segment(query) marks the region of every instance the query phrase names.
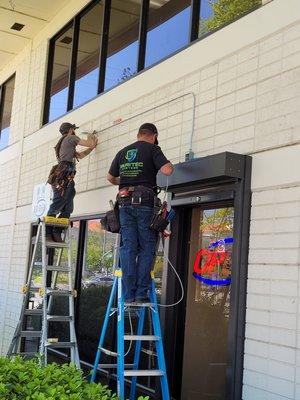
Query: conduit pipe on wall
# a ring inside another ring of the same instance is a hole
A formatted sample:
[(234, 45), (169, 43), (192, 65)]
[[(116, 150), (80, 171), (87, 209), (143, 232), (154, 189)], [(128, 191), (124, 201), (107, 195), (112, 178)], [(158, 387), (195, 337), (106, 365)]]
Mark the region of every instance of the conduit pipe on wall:
[[(188, 92), (183, 94), (165, 102), (153, 107), (139, 113), (133, 115), (121, 121), (121, 122), (110, 125), (99, 131), (99, 135), (109, 129), (113, 128), (118, 125), (120, 125), (131, 120), (149, 112), (154, 111), (171, 103), (187, 96), (192, 96), (192, 102), (193, 100), (192, 109), (192, 113), (191, 132), (189, 142), (189, 152), (185, 155), (185, 159), (188, 160), (193, 158), (194, 154), (193, 149), (192, 151), (193, 146), (193, 142), (195, 122), (195, 113), (196, 97), (194, 92)], [(111, 139), (108, 139), (101, 142), (102, 143), (108, 142)], [(119, 136), (125, 135), (128, 133), (125, 133)]]

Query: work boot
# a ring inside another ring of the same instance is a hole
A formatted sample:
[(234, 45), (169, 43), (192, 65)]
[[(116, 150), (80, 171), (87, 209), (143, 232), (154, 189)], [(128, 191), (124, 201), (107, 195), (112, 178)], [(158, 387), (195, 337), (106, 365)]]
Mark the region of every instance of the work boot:
[(64, 241), (61, 237), (61, 233), (55, 232), (53, 232), (52, 235), (53, 241), (60, 243), (63, 243)]

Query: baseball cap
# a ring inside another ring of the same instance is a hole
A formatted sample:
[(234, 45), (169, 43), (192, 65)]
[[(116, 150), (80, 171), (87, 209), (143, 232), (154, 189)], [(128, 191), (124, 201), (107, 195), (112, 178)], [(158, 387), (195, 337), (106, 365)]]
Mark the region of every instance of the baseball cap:
[(63, 122), (65, 123), (62, 123), (59, 129), (60, 133), (63, 134), (67, 133), (69, 130), (70, 129), (78, 129), (78, 127), (74, 124), (72, 124), (68, 122)]
[[(150, 132), (154, 134), (152, 135), (158, 135), (158, 131), (155, 125), (151, 123), (145, 123), (141, 125), (139, 129), (139, 132), (145, 130), (149, 131)], [(156, 136), (155, 143), (157, 146), (158, 142), (157, 137)]]

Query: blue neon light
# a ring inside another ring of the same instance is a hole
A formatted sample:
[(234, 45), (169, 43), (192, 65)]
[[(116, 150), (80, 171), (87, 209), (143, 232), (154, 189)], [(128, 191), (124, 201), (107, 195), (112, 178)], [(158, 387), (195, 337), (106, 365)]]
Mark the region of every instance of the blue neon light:
[[(193, 276), (198, 280), (206, 284), (206, 285), (215, 286), (227, 286), (231, 284), (231, 277), (224, 279), (219, 280), (206, 278), (201, 275), (194, 272), (193, 271)], [(233, 238), (231, 237), (226, 237), (228, 238), (220, 239), (218, 240), (209, 244), (208, 248), (211, 249), (215, 248), (221, 245), (232, 244), (233, 242)]]
[(231, 278), (221, 279), (223, 280), (217, 280), (206, 278), (193, 272), (193, 276), (198, 280), (208, 285), (213, 286), (226, 286), (231, 284)]
[(222, 245), (227, 244), (231, 244), (233, 243), (233, 239), (232, 237), (228, 237), (228, 238), (221, 239), (210, 244), (209, 245), (208, 247), (210, 248), (214, 248), (219, 246)]

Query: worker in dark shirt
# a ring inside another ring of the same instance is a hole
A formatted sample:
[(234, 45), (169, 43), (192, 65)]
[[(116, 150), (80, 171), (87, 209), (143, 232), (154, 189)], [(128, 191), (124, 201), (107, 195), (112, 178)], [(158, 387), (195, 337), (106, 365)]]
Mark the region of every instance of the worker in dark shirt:
[(167, 159), (158, 145), (158, 132), (156, 126), (150, 123), (145, 123), (138, 130), (137, 141), (119, 151), (112, 163), (107, 178), (112, 184), (119, 185), (118, 201), (120, 205), (120, 219), (122, 244), (120, 248), (120, 261), (123, 274), (122, 277), (125, 302), (143, 302), (148, 300), (148, 294), (151, 284), (150, 274), (153, 264), (156, 251), (157, 233), (149, 228), (153, 214), (153, 210), (156, 192), (156, 176), (159, 170), (163, 175), (171, 175), (173, 171), (173, 166)]
[[(69, 218), (74, 209), (73, 201), (76, 193), (74, 179), (76, 171), (76, 160), (86, 157), (97, 145), (97, 139), (95, 135), (91, 133), (87, 135), (87, 139), (82, 139), (75, 134), (75, 130), (77, 127), (73, 124), (66, 122), (61, 124), (60, 129), (59, 129), (62, 136), (55, 147), (56, 156), (58, 163), (53, 169), (54, 169), (51, 182), (53, 193), (53, 199), (47, 214), (49, 216), (58, 216), (61, 218)], [(53, 240), (57, 242), (62, 242), (61, 229), (57, 227), (52, 228), (48, 226), (46, 232), (48, 241)], [(88, 148), (86, 150), (79, 152), (75, 151), (78, 145), (86, 147)]]

